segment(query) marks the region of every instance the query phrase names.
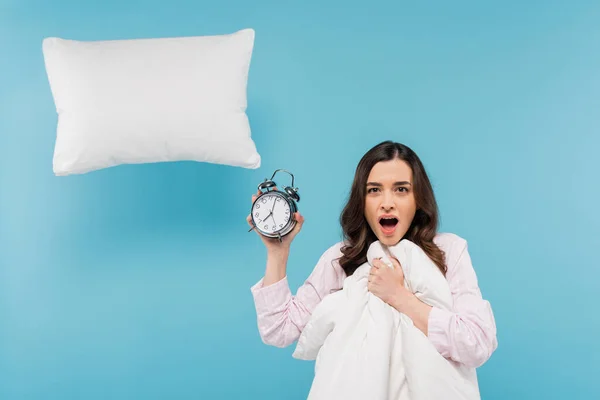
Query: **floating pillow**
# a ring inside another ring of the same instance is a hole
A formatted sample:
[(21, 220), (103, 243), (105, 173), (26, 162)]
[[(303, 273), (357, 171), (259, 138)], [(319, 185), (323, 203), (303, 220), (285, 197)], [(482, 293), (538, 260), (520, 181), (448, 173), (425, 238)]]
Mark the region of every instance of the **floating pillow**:
[(44, 38), (42, 47), (46, 71), (58, 117), (52, 170), (58, 176), (83, 173), (124, 164), (178, 161), (199, 161), (254, 169), (260, 166), (261, 158), (251, 137), (251, 130), (247, 115), (247, 80), (254, 43), (254, 29), (244, 29), (231, 34), (208, 36), (96, 41), (77, 41), (54, 37)]

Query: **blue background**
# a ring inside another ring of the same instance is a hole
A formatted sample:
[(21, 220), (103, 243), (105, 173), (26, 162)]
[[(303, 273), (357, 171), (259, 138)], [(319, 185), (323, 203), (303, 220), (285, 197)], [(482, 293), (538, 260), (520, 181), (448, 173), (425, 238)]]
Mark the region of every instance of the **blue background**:
[[(288, 271), (293, 291), (308, 276), (322, 251), (341, 238), (337, 219), (361, 154), (385, 138), (407, 143), (421, 156), (432, 178), (441, 208), (442, 229), (466, 237), (484, 296), (492, 302), (498, 325), (499, 349), (478, 372), (483, 399), (599, 398), (600, 312), (593, 306), (599, 286), (600, 213), (599, 202), (600, 3), (576, 1), (481, 2), (309, 1), (284, 4), (280, 1), (0, 1), (0, 399), (304, 399), (311, 384), (313, 363), (291, 359), (293, 348), (279, 349), (263, 345), (258, 335), (250, 287), (264, 274), (264, 248), (254, 233), (247, 233), (246, 217), (256, 185), (277, 168), (291, 169), (302, 194), (300, 209), (307, 221), (294, 243)], [(258, 171), (190, 162), (121, 166), (80, 176), (54, 177), (51, 164), (57, 120), (43, 65), (41, 42), (46, 35), (88, 40), (229, 33), (249, 26), (257, 31), (248, 89), (249, 115), (263, 165)], [(283, 174), (280, 185), (290, 182)]]

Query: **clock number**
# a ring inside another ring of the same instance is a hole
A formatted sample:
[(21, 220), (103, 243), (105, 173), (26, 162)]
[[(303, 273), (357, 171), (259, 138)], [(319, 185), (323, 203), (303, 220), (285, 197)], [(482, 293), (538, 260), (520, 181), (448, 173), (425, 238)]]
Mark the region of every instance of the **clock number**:
[(264, 229), (267, 230), (269, 229), (267, 224), (266, 226), (265, 224)]
[(283, 228), (283, 224), (279, 224), (280, 229), (282, 226)]

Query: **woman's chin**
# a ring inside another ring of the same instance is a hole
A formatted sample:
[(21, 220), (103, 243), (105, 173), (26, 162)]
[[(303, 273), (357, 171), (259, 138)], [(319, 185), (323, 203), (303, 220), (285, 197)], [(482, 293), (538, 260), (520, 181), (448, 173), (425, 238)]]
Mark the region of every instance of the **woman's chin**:
[(387, 235), (380, 233), (376, 236), (378, 236), (378, 241), (387, 246), (391, 246), (395, 245), (401, 240), (402, 236), (397, 234), (391, 235)]
[(391, 229), (386, 230), (382, 229), (378, 229), (376, 235), (379, 242), (387, 246), (393, 246), (399, 243), (404, 235), (405, 231), (402, 226), (398, 225), (393, 230)]

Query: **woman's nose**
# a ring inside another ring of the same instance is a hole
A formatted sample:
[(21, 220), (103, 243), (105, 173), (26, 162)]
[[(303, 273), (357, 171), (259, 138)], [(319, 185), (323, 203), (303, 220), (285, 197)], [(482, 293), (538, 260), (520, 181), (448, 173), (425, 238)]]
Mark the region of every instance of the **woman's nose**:
[(382, 200), (381, 207), (385, 209), (390, 209), (394, 207), (393, 195), (392, 194), (388, 192), (384, 192)]

